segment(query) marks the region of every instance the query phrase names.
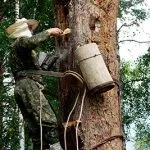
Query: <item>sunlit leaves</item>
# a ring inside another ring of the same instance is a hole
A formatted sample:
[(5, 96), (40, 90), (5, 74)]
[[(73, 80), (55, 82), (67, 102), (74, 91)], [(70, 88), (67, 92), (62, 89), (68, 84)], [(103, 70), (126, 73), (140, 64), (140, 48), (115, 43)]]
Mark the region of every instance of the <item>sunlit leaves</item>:
[(132, 10), (131, 15), (135, 16), (139, 19), (137, 20), (145, 20), (146, 18), (146, 13), (144, 9), (130, 9)]
[[(138, 150), (145, 150), (143, 149), (138, 149), (141, 145), (141, 143), (148, 139), (145, 137), (150, 135), (150, 130), (146, 129), (150, 129), (150, 125), (148, 123), (150, 120), (148, 121), (150, 114), (150, 62), (150, 50), (148, 50), (147, 54), (144, 55), (139, 58), (135, 63), (136, 64), (132, 64), (128, 62), (126, 63), (122, 63), (121, 72), (121, 78), (122, 76), (121, 85), (122, 89), (121, 91), (122, 101), (123, 121), (126, 131), (130, 126), (130, 125), (134, 123), (136, 131), (136, 136), (137, 140)], [(142, 134), (145, 133), (145, 136)], [(150, 144), (149, 147), (150, 149)]]
[(127, 19), (131, 21), (129, 22), (135, 22), (137, 24), (141, 21), (146, 19), (147, 17), (146, 10), (144, 8), (145, 5), (144, 0), (121, 0), (120, 3), (118, 15), (118, 19), (119, 18), (123, 21), (127, 20)]
[(150, 148), (150, 139), (149, 141), (150, 137), (150, 127), (149, 122), (150, 120), (146, 120), (148, 121), (143, 121), (143, 123), (140, 122), (138, 125), (138, 123), (136, 124), (137, 128), (138, 131), (141, 131), (139, 132), (136, 133), (136, 142), (135, 144), (136, 150), (149, 150)]

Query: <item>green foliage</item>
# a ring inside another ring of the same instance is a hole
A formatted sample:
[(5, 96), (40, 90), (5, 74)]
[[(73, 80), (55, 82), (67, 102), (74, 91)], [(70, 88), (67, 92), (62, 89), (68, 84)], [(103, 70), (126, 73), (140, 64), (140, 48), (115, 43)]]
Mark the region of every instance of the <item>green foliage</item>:
[[(133, 125), (134, 124), (136, 132), (136, 141), (138, 146), (137, 150), (143, 150), (142, 148), (144, 148), (142, 144), (147, 142), (143, 142), (149, 133), (145, 130), (146, 137), (141, 134), (144, 130), (144, 127), (142, 131), (139, 127), (143, 125), (142, 124), (146, 126), (147, 120), (150, 113), (150, 106), (149, 108), (150, 98), (149, 92), (150, 84), (150, 77), (149, 73), (150, 71), (149, 67), (150, 55), (150, 51), (147, 51), (149, 52), (145, 55), (139, 58), (135, 63), (125, 62), (121, 62), (121, 90), (122, 106), (123, 122), (127, 141), (128, 140), (130, 140), (130, 135), (129, 133), (131, 129), (131, 125)], [(121, 0), (120, 3), (118, 18), (122, 24), (120, 29), (118, 30), (122, 32), (122, 27), (127, 27), (129, 30), (132, 26), (136, 25), (135, 27), (139, 26), (141, 22), (147, 19), (148, 15), (148, 13), (145, 8), (145, 0)], [(134, 36), (138, 33), (140, 32), (137, 28), (137, 32), (133, 32), (132, 35)], [(143, 145), (149, 147), (148, 149), (143, 149), (146, 150), (150, 149), (150, 146), (147, 145)], [(126, 32), (127, 34), (127, 30), (123, 30), (125, 34)], [(131, 30), (129, 33), (131, 39)], [(124, 35), (127, 37), (125, 38), (129, 38), (129, 36)], [(142, 147), (141, 149), (138, 148)]]
[[(150, 48), (147, 53), (139, 58), (136, 62), (135, 64), (131, 65), (132, 64), (128, 62), (126, 63), (122, 63), (121, 72), (122, 82), (122, 91), (121, 93), (122, 97), (122, 101), (123, 121), (127, 134), (128, 134), (128, 128), (129, 130), (131, 124), (134, 124), (136, 128), (135, 127), (136, 133), (136, 138), (138, 150), (149, 150), (144, 148), (145, 147), (149, 147), (150, 150), (150, 145), (147, 141), (149, 140), (150, 132), (150, 125), (148, 124), (149, 120), (150, 112), (150, 73), (149, 75), (150, 69)], [(141, 149), (139, 148), (142, 147)]]
[[(12, 149), (17, 150), (18, 148), (19, 141), (18, 122), (18, 112), (16, 109), (15, 103), (13, 97), (9, 95), (6, 91), (7, 90), (6, 87), (2, 86), (3, 84), (2, 80), (3, 80), (2, 76), (1, 76), (0, 101), (1, 106), (0, 111), (3, 118), (2, 122), (0, 122), (1, 129), (0, 144), (0, 148), (3, 149), (7, 150)], [(3, 15), (2, 20), (0, 23), (0, 63), (1, 67), (0, 70), (3, 70), (4, 65), (6, 61), (8, 52), (9, 52), (9, 48), (10, 43), (5, 32), (5, 30), (8, 26), (12, 20), (12, 15), (14, 15), (14, 10), (10, 9), (11, 8), (14, 6), (14, 1), (10, 0), (6, 3), (3, 2), (1, 5), (2, 6), (0, 12)], [(7, 16), (11, 17), (7, 19), (7, 21), (4, 19), (8, 17)], [(13, 141), (13, 142), (11, 141), (12, 139)]]
[(52, 107), (58, 120), (60, 120), (60, 102), (58, 100), (58, 95), (59, 97), (58, 92), (58, 80), (57, 78), (49, 77), (45, 76), (44, 79), (45, 84), (46, 82), (45, 86), (46, 84), (45, 89), (45, 95), (46, 97), (49, 101), (49, 103)]
[(7, 22), (3, 22), (1, 23), (0, 24), (0, 42), (1, 40), (0, 45), (0, 61), (2, 62), (4, 58), (8, 52), (9, 42), (8, 38), (6, 38), (6, 35), (5, 30), (8, 25), (8, 23)]
[[(20, 0), (20, 18), (24, 17), (28, 19), (33, 18), (39, 21), (39, 25), (35, 32), (37, 33), (49, 28), (53, 27), (54, 25), (54, 11), (52, 5), (52, 0), (43, 0), (45, 1), (39, 0), (40, 1), (34, 0), (32, 1), (28, 0)], [(54, 48), (54, 40), (52, 37), (45, 45), (45, 43), (41, 45), (42, 52), (43, 51), (52, 51)]]
[[(3, 149), (7, 150), (11, 149), (16, 150), (18, 150), (19, 146), (19, 131), (18, 127), (19, 125), (18, 110), (15, 102), (13, 96), (11, 96), (7, 94), (3, 94), (2, 98), (1, 96), (1, 101), (3, 105), (3, 122), (2, 120), (3, 125), (3, 129), (1, 135), (0, 145), (2, 145)], [(12, 141), (13, 139), (13, 143)]]
[(135, 143), (136, 150), (149, 150), (150, 148), (150, 139), (149, 141), (150, 137), (150, 126), (148, 121), (147, 123), (144, 119), (143, 123), (140, 122), (136, 124), (137, 128), (138, 131), (141, 131), (136, 133), (136, 145)]
[(35, 0), (29, 1), (31, 0), (20, 0), (20, 18), (24, 17), (30, 19), (28, 18), (33, 18), (39, 21), (40, 21), (40, 29), (43, 29), (41, 30), (54, 26), (54, 16), (52, 6), (52, 1), (50, 0), (38, 0), (40, 1)]
[(140, 20), (145, 20), (146, 18), (146, 13), (144, 9), (130, 9), (132, 10), (131, 15), (136, 16), (140, 22)]
[[(9, 85), (5, 85), (4, 89), (1, 89), (0, 102), (0, 104), (3, 104), (3, 108), (0, 108), (0, 111), (3, 116), (3, 122), (0, 122), (0, 127), (2, 127), (2, 129), (0, 139), (0, 146), (3, 145), (2, 149), (9, 150), (18, 150), (19, 148), (19, 139), (21, 139), (19, 132), (19, 119), (18, 108), (14, 99), (13, 94), (12, 96), (13, 91), (9, 92), (12, 88), (13, 80)], [(31, 1), (27, 0), (20, 0), (20, 18), (24, 17), (28, 19), (34, 18), (39, 21), (39, 26), (35, 32), (37, 33), (54, 26), (54, 20), (53, 15), (54, 17), (52, 6), (52, 1), (50, 0), (38, 0), (40, 1), (34, 0)], [(0, 52), (0, 62), (2, 62), (5, 67), (6, 70), (9, 71), (9, 69), (6, 62), (9, 51), (10, 42), (5, 31), (6, 28), (15, 21), (15, 1), (13, 0), (9, 0), (5, 2), (3, 1), (1, 5), (2, 7), (0, 10), (0, 14), (3, 14), (2, 20), (0, 20)], [(43, 43), (39, 48), (43, 51), (54, 51), (54, 39), (50, 39), (47, 44)], [(57, 81), (54, 79), (49, 78), (46, 81), (49, 86), (50, 83), (50, 90), (55, 93), (57, 93), (56, 91), (57, 85)], [(50, 100), (56, 112), (59, 110), (59, 105), (56, 97), (48, 96), (49, 102)], [(28, 149), (28, 145), (25, 145), (26, 149)], [(30, 142), (28, 143), (26, 144), (30, 144)], [(26, 137), (28, 136), (27, 134)]]
[[(123, 119), (125, 126), (125, 128), (129, 128), (130, 124), (136, 123), (137, 135), (137, 149), (141, 148), (143, 150), (143, 144), (145, 147), (145, 143), (148, 143), (149, 135), (149, 125), (144, 122), (148, 117), (150, 112), (149, 101), (150, 101), (148, 93), (149, 93), (149, 81), (150, 77), (149, 72), (150, 72), (149, 68), (150, 68), (149, 64), (150, 58), (149, 53), (141, 57), (135, 65), (131, 65), (130, 63), (122, 63), (121, 73), (122, 81), (122, 101)], [(4, 110), (1, 109), (3, 113), (3, 118), (5, 118), (3, 124), (3, 131), (4, 132), (0, 133), (3, 137), (0, 140), (0, 146), (2, 143), (5, 149), (18, 150), (19, 142), (19, 130), (18, 126), (19, 122), (18, 113), (18, 109), (14, 100), (13, 96), (7, 93), (8, 89), (5, 91), (2, 87), (1, 91), (0, 100), (4, 105)], [(36, 32), (39, 32), (48, 28), (54, 26), (54, 17), (52, 4), (52, 0), (20, 0), (20, 18), (24, 17), (28, 19), (33, 18), (37, 19), (40, 23), (38, 28)], [(7, 0), (6, 2), (2, 1), (0, 11), (3, 15), (3, 19), (0, 23), (0, 61), (4, 61), (4, 59), (9, 51), (10, 42), (6, 36), (5, 29), (11, 24), (15, 21), (15, 0)], [(145, 0), (121, 0), (120, 4), (118, 17), (126, 23), (128, 16), (132, 16), (130, 21), (133, 22), (138, 23), (146, 18), (146, 13), (142, 6)], [(60, 105), (57, 99), (58, 88), (56, 79), (46, 77), (44, 80), (47, 84), (46, 88), (48, 92), (54, 94), (46, 94), (46, 95), (54, 109), (58, 118), (59, 115)], [(54, 48), (54, 38), (46, 44), (41, 45), (41, 49), (45, 51), (52, 51)], [(6, 88), (11, 86), (7, 86)]]
[(15, 15), (15, 9), (11, 9), (14, 8), (15, 8), (15, 1), (13, 0), (7, 0), (6, 2), (3, 0), (2, 2), (1, 0), (0, 7), (1, 5), (0, 9), (0, 13), (2, 16), (2, 20), (5, 20), (7, 18), (8, 21), (12, 20)]
[(131, 17), (132, 19), (133, 21), (137, 21), (138, 22), (142, 20), (145, 20), (146, 18), (146, 12), (143, 8), (144, 4), (144, 0), (121, 0), (120, 2), (119, 11), (118, 18), (122, 19), (120, 20), (126, 20), (124, 19), (131, 18), (128, 16), (133, 16)]

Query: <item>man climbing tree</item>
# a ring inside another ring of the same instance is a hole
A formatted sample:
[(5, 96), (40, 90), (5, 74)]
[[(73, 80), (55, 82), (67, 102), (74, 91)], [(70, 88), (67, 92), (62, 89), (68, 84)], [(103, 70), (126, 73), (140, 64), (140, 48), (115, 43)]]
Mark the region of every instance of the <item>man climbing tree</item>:
[[(120, 106), (120, 99), (119, 92), (120, 88), (119, 81), (119, 56), (117, 56), (116, 47), (116, 24), (117, 12), (119, 1), (117, 0), (109, 0), (105, 1), (95, 0), (79, 0), (63, 1), (55, 0), (56, 19), (56, 23), (61, 29), (65, 29), (67, 27), (71, 28), (72, 32), (69, 38), (68, 37), (59, 42), (58, 46), (69, 49), (70, 53), (67, 64), (64, 61), (64, 64), (60, 64), (60, 70), (63, 71), (68, 69), (72, 70), (79, 71), (76, 63), (74, 57), (74, 52), (77, 48), (86, 44), (93, 42), (97, 44), (102, 55), (104, 59), (108, 69), (115, 83), (115, 87), (111, 90), (105, 93), (96, 94), (91, 97), (88, 93), (85, 99), (85, 103), (83, 107), (83, 112), (81, 121), (78, 132), (79, 146), (81, 149), (88, 150), (95, 150), (93, 149), (102, 150), (123, 150), (123, 137), (121, 121)], [(62, 104), (63, 118), (65, 123), (69, 112), (69, 107), (72, 106), (73, 101), (75, 98), (75, 93), (72, 93), (71, 89), (69, 89), (65, 86), (65, 82), (61, 79), (60, 90), (60, 97)], [(70, 129), (71, 133), (70, 134), (68, 129), (67, 138), (67, 145), (68, 149), (76, 149), (76, 143), (74, 139), (74, 131)], [(73, 115), (72, 116), (72, 120), (77, 120), (79, 113), (79, 109), (81, 105), (81, 100), (77, 106)]]
[[(34, 51), (39, 44), (47, 39), (51, 36), (59, 36), (62, 34), (62, 30), (58, 28), (52, 28), (32, 36), (34, 29), (38, 26), (38, 22), (35, 20), (28, 20), (24, 18), (17, 20), (14, 24), (8, 27), (6, 31), (10, 34), (9, 37), (15, 40), (11, 47), (10, 55), (9, 60), (11, 69), (15, 79), (16, 84), (14, 92), (16, 101), (23, 115), (24, 119), (27, 123), (29, 132), (33, 142), (33, 150), (48, 149), (50, 144), (54, 149), (58, 150), (61, 149), (59, 142), (57, 131), (57, 121), (55, 115), (50, 106), (48, 102), (44, 96), (42, 92), (43, 88), (44, 88), (41, 75), (33, 74), (28, 73), (29, 70), (36, 71), (41, 69), (38, 62), (37, 55)], [(51, 65), (53, 64), (48, 64)]]

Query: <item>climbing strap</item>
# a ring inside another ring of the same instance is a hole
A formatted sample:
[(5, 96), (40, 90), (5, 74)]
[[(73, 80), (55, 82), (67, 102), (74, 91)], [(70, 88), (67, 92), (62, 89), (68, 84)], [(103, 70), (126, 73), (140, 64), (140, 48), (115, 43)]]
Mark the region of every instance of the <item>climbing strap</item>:
[(79, 88), (83, 88), (81, 87), (85, 86), (85, 82), (82, 76), (76, 72), (70, 70), (63, 72), (65, 73), (59, 72), (50, 71), (36, 70), (25, 70), (18, 72), (16, 75), (17, 78), (26, 77), (26, 76), (30, 78), (34, 77), (36, 75), (43, 75), (53, 77), (62, 78), (66, 77), (64, 78), (69, 79), (70, 77), (74, 77), (75, 80), (76, 78), (77, 83), (79, 83), (78, 85), (76, 84)]
[(63, 77), (64, 75), (64, 73), (51, 71), (35, 70), (24, 70), (22, 71), (21, 71), (17, 73), (17, 77), (22, 77), (30, 75), (45, 75), (55, 77)]

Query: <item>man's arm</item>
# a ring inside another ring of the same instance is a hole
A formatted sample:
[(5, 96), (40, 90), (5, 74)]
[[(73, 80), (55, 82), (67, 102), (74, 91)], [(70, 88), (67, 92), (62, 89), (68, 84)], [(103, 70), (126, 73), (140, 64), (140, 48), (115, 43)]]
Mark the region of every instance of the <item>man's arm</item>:
[(32, 36), (33, 37), (24, 37), (20, 38), (19, 43), (20, 46), (28, 49), (32, 49), (31, 50), (36, 48), (38, 45), (39, 44), (47, 39), (49, 38), (47, 37), (54, 36), (62, 36), (60, 35), (64, 32), (60, 29), (58, 28), (52, 28), (47, 30)]

